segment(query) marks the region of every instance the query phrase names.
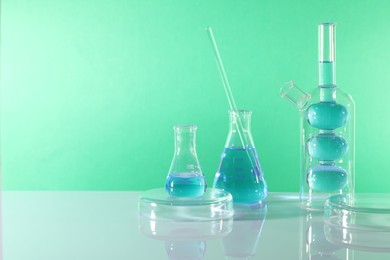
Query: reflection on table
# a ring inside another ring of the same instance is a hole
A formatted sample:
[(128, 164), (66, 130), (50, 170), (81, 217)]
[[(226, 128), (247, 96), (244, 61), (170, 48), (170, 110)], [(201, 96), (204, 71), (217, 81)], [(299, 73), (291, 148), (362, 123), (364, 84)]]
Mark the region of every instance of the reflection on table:
[[(263, 207), (244, 209), (235, 209), (235, 215), (231, 218), (209, 222), (183, 222), (179, 223), (144, 220), (139, 217), (137, 205), (139, 192), (2, 192), (3, 223), (2, 236), (4, 259), (15, 260), (35, 259), (44, 260), (70, 260), (141, 259), (285, 259), (314, 260), (318, 259), (367, 260), (389, 260), (390, 254), (385, 250), (380, 250), (364, 243), (367, 236), (363, 231), (349, 230), (325, 224), (321, 213), (306, 212), (299, 207), (299, 201), (296, 194), (282, 193), (271, 193)], [(368, 237), (371, 242), (374, 238), (387, 244), (385, 233), (378, 233)], [(344, 243), (334, 243), (341, 240)]]

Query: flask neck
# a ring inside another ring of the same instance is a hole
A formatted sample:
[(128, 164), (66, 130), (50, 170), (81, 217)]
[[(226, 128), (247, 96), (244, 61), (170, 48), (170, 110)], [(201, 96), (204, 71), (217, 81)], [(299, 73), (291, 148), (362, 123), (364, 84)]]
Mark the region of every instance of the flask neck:
[(175, 139), (175, 155), (189, 154), (193, 154), (196, 155), (196, 126), (190, 125), (186, 126), (176, 126), (174, 127)]
[(252, 111), (246, 110), (230, 110), (229, 113), (229, 133), (227, 142), (225, 147), (232, 148), (254, 148), (253, 138), (251, 132), (251, 117)]
[(194, 125), (177, 125), (174, 127), (175, 139), (175, 150), (171, 165), (168, 173), (174, 174), (179, 173), (201, 173), (201, 170), (197, 156), (196, 149), (196, 131), (197, 127)]
[(319, 62), (318, 66), (319, 76), (319, 87), (336, 87), (336, 23), (321, 23), (318, 27), (318, 50), (319, 56), (318, 60)]

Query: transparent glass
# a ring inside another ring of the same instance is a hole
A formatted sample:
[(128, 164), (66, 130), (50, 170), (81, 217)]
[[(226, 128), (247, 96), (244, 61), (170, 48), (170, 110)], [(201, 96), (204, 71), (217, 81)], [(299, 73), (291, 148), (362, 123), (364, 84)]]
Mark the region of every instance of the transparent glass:
[(182, 197), (172, 196), (166, 193), (165, 189), (161, 188), (144, 191), (140, 196), (138, 206), (140, 216), (153, 220), (193, 221), (209, 221), (230, 218), (233, 214), (233, 209), (232, 196), (227, 192), (223, 190), (209, 188), (202, 196), (196, 197)]
[[(154, 220), (140, 216), (139, 221), (139, 230), (146, 236), (150, 238), (165, 241), (165, 249), (168, 259), (182, 260), (201, 259), (205, 259), (207, 248), (208, 240), (212, 240), (221, 238), (231, 233), (233, 225), (233, 218), (204, 221), (176, 221)], [(160, 257), (161, 259), (165, 259), (164, 257)]]
[(196, 133), (197, 127), (194, 125), (174, 125), (175, 143), (175, 150), (173, 159), (167, 177), (165, 187), (166, 191), (172, 196), (181, 197), (199, 197), (206, 191), (206, 182), (200, 166), (196, 151)]
[(325, 224), (325, 232), (326, 238), (334, 244), (354, 249), (377, 252), (390, 252), (390, 194), (355, 194), (354, 196), (350, 195), (336, 195), (331, 197), (326, 201), (325, 206), (324, 218)]
[(233, 196), (233, 202), (248, 204), (257, 203), (265, 199), (267, 195), (267, 187), (253, 140), (251, 132), (251, 116), (252, 112), (248, 110), (232, 110), (228, 112), (230, 116), (229, 132), (224, 151), (223, 151), (219, 167), (214, 179), (213, 187), (226, 190)]
[(322, 210), (326, 199), (331, 195), (340, 194), (354, 194), (354, 149), (355, 107), (352, 97), (336, 86), (335, 61), (335, 24), (331, 23), (319, 24), (319, 86), (309, 94), (303, 91), (290, 80), (281, 90), (281, 96), (293, 103), (300, 110), (301, 158), (301, 181), (300, 194), (303, 207), (314, 210)]
[(325, 225), (323, 215), (319, 212), (315, 212), (305, 211), (303, 215), (299, 218), (300, 222), (300, 255), (299, 260), (318, 260), (322, 259), (331, 260), (353, 260), (353, 253), (349, 250), (340, 245), (336, 245), (328, 241), (325, 234), (324, 229)]
[(254, 205), (242, 204), (235, 204), (234, 209), (234, 219), (232, 232), (222, 239), (222, 244), (225, 257), (225, 260), (242, 259), (254, 259), (258, 249), (259, 242), (264, 224), (266, 220), (267, 210), (267, 204), (264, 202)]

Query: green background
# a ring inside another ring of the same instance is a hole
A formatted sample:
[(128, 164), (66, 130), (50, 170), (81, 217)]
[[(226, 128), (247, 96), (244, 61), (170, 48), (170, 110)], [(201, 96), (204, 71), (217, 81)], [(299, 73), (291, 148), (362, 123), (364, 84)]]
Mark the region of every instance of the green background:
[(390, 106), (390, 0), (329, 1), (253, 0), (244, 1), (176, 0), (161, 1), (155, 0), (71, 0), (63, 1), (41, 0), (3, 0), (1, 8), (1, 144), (4, 190), (141, 190), (163, 186), (173, 153), (173, 124), (194, 123), (198, 125), (197, 149), (200, 162), (210, 186), (218, 166), (220, 157), (228, 132), (228, 105), (205, 30), (207, 24), (213, 28), (238, 107), (253, 110), (253, 136), (270, 191), (299, 191), (299, 113), (293, 106), (279, 97), (279, 88), (286, 80), (293, 79), (302, 89), (309, 90), (317, 85), (317, 23), (327, 21), (337, 22), (337, 84), (354, 97), (356, 105), (356, 187), (358, 192), (390, 192), (389, 156)]

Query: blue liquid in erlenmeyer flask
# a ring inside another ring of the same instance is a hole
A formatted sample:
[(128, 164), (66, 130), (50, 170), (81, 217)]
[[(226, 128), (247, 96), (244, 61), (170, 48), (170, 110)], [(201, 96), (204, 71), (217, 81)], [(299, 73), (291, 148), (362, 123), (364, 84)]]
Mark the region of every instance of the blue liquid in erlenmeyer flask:
[[(233, 196), (234, 203), (255, 203), (264, 199), (267, 195), (267, 188), (259, 162), (256, 150), (253, 148), (246, 149), (240, 148), (225, 148), (224, 152), (223, 152), (219, 169), (214, 180), (214, 187), (226, 190)], [(247, 157), (249, 153), (250, 159)]]
[(316, 159), (323, 161), (332, 161), (337, 160), (344, 156), (348, 149), (347, 141), (343, 137), (335, 135), (333, 132), (329, 134), (320, 134), (313, 137), (308, 140), (307, 145), (307, 150), (310, 156)]
[(347, 172), (343, 168), (333, 165), (318, 165), (310, 169), (309, 169), (307, 177), (307, 182), (310, 188), (317, 191), (326, 192), (332, 192), (340, 190), (344, 188), (347, 184)]
[(165, 188), (168, 193), (172, 196), (183, 197), (196, 197), (200, 196), (205, 192), (206, 188), (206, 183), (203, 174), (199, 173), (181, 173), (177, 174), (169, 174), (166, 181)]
[(308, 108), (307, 113), (307, 117), (309, 124), (316, 128), (326, 130), (331, 130), (344, 126), (348, 118), (348, 112), (345, 106), (338, 104), (334, 102), (321, 102), (312, 105)]

